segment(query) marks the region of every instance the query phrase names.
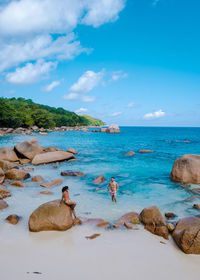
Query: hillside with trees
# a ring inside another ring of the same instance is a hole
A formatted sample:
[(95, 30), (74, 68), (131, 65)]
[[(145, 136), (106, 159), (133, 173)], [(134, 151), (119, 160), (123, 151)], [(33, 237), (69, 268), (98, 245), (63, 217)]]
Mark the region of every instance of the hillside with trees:
[(68, 111), (60, 107), (58, 108), (53, 107), (45, 105), (34, 103), (31, 99), (17, 98), (0, 98), (0, 127), (10, 127), (14, 128), (21, 127), (27, 127), (35, 125), (39, 127), (48, 128), (58, 127), (65, 126), (69, 126), (73, 127), (76, 126), (101, 125), (106, 124), (100, 120), (87, 116), (80, 116), (73, 112)]

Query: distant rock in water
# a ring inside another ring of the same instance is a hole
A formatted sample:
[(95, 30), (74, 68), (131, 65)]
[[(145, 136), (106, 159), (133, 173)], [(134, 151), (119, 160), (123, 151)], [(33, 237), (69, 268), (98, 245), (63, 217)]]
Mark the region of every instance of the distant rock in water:
[(111, 125), (107, 128), (105, 132), (108, 133), (120, 133), (120, 130), (118, 125), (114, 124)]
[(153, 153), (155, 151), (153, 150), (142, 150), (142, 149), (137, 152), (142, 153)]
[(168, 230), (167, 225), (163, 217), (158, 208), (159, 207), (154, 206), (150, 207), (144, 208), (140, 214), (140, 218), (141, 222), (145, 225), (145, 229), (156, 235), (161, 236), (166, 239), (168, 239)]
[(126, 153), (125, 152), (125, 156), (131, 156), (135, 155), (135, 152), (134, 151), (130, 151)]
[(188, 183), (196, 183), (196, 184), (200, 183), (200, 155), (188, 154), (186, 154), (182, 156), (175, 160), (170, 176), (170, 177), (172, 181)]
[(71, 208), (65, 204), (63, 203), (60, 204), (60, 200), (55, 200), (43, 204), (36, 209), (31, 215), (29, 219), (29, 230), (33, 232), (46, 231), (55, 230), (60, 231), (64, 231), (72, 227), (73, 226), (73, 222)]
[(187, 254), (200, 254), (200, 217), (195, 216), (197, 217), (187, 217), (182, 219), (178, 222), (172, 235), (174, 240), (181, 250)]
[(45, 183), (40, 184), (40, 186), (47, 188), (55, 186), (62, 184), (62, 180), (60, 179), (56, 179)]
[(32, 164), (37, 165), (41, 164), (54, 162), (67, 160), (75, 158), (73, 157), (75, 156), (71, 153), (63, 151), (56, 151), (54, 152), (48, 152), (36, 155), (33, 159), (32, 162)]
[(12, 169), (5, 172), (5, 177), (6, 179), (15, 180), (24, 180), (29, 178), (30, 176), (31, 175), (27, 172), (23, 170), (16, 169)]
[(41, 175), (34, 175), (36, 176), (32, 177), (32, 182), (43, 182), (43, 179)]
[(104, 183), (102, 182), (106, 181), (105, 177), (102, 175), (97, 176), (94, 180), (94, 183), (97, 184)]
[(15, 145), (14, 148), (19, 157), (26, 158), (30, 159), (31, 160), (36, 156), (34, 155), (40, 154), (42, 152), (42, 148), (40, 147), (38, 143), (37, 138), (32, 138), (22, 142), (21, 142)]
[(79, 171), (65, 170), (67, 171), (62, 171), (61, 174), (61, 176), (70, 176), (81, 177), (87, 175), (84, 173)]
[(69, 148), (68, 147), (67, 152), (69, 152), (73, 154), (78, 154), (78, 150), (77, 152), (74, 148)]

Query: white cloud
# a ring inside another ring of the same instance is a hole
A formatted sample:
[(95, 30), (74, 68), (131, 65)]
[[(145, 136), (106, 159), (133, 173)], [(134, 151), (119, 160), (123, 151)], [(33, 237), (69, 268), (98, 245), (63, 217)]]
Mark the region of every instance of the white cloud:
[(133, 102), (131, 102), (127, 104), (128, 109), (129, 108), (133, 108), (135, 105), (135, 103)]
[(126, 78), (128, 75), (127, 73), (123, 73), (123, 71), (119, 70), (121, 71), (116, 71), (112, 73), (111, 81), (116, 81), (120, 79)]
[(75, 93), (71, 93), (67, 95), (65, 95), (62, 97), (66, 100), (73, 100), (78, 99), (79, 95)]
[(122, 112), (115, 112), (110, 115), (113, 117), (114, 117), (118, 116), (122, 114)]
[(162, 110), (161, 109), (152, 113), (149, 113), (145, 114), (143, 118), (149, 120), (150, 119), (154, 119), (163, 117), (167, 114)]
[(69, 90), (72, 93), (82, 94), (83, 93), (87, 93), (93, 89), (98, 86), (102, 79), (104, 74), (103, 75), (103, 70), (99, 72), (96, 73), (93, 71), (88, 70), (79, 78), (77, 82), (72, 85)]
[(36, 82), (41, 79), (41, 77), (45, 76), (47, 74), (52, 70), (56, 68), (57, 63), (55, 62), (45, 62), (42, 60), (40, 60), (35, 63), (36, 64), (28, 63), (23, 67), (15, 69), (15, 72), (8, 73), (6, 76), (7, 81), (12, 84), (21, 85), (25, 85), (30, 84)]
[(42, 90), (46, 92), (50, 92), (51, 91), (56, 87), (60, 85), (60, 81), (54, 81), (44, 87)]
[(80, 107), (82, 108), (80, 108), (76, 110), (75, 111), (76, 114), (82, 114), (87, 112), (89, 110), (86, 108)]
[(94, 102), (96, 100), (96, 96), (85, 96), (87, 95), (83, 96), (82, 95), (81, 100), (84, 102)]

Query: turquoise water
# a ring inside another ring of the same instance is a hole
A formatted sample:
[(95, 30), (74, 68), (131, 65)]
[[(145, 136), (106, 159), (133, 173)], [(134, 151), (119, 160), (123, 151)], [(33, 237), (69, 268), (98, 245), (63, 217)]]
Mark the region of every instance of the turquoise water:
[[(65, 150), (70, 147), (72, 147), (78, 150), (77, 161), (69, 163), (65, 162), (59, 164), (57, 169), (54, 169), (52, 164), (34, 167), (34, 172), (30, 172), (32, 176), (38, 174), (42, 175), (45, 181), (60, 178), (60, 171), (68, 169), (82, 171), (87, 174), (84, 178), (76, 178), (62, 177), (63, 181), (63, 185), (68, 185), (70, 188), (71, 199), (77, 201), (77, 213), (81, 216), (105, 218), (110, 221), (114, 221), (123, 214), (130, 211), (140, 211), (145, 207), (153, 205), (157, 205), (163, 213), (167, 211), (174, 212), (180, 217), (198, 214), (198, 210), (192, 207), (194, 203), (199, 203), (200, 199), (198, 197), (188, 201), (185, 200), (193, 194), (188, 190), (199, 186), (194, 184), (189, 187), (185, 187), (181, 184), (171, 182), (169, 177), (174, 160), (181, 155), (189, 153), (200, 154), (200, 128), (167, 128), (133, 127), (121, 127), (121, 134), (115, 134), (98, 133), (86, 132), (64, 132), (64, 136), (59, 132), (52, 132), (47, 136), (42, 136), (35, 134), (38, 138), (39, 144), (45, 147), (52, 146), (56, 146)], [(61, 189), (62, 185), (51, 188), (53, 195), (42, 195), (37, 193), (45, 189), (36, 184), (29, 179), (25, 181), (27, 188), (21, 189), (7, 185), (13, 196), (7, 199), (9, 206), (8, 208), (0, 212), (0, 219), (2, 220), (10, 214), (15, 213), (23, 217), (23, 225), (27, 224), (28, 217), (35, 208), (44, 202), (55, 199), (60, 197)], [(118, 202), (115, 204), (111, 202), (109, 194), (106, 190), (107, 186), (107, 182), (99, 186), (93, 184), (93, 179), (100, 174), (104, 175), (108, 181), (113, 175), (119, 184)], [(16, 143), (34, 136), (11, 135), (0, 139), (0, 146), (12, 146)], [(137, 153), (132, 157), (127, 157), (123, 154), (131, 150), (136, 151), (140, 149), (153, 149), (155, 153), (143, 154)], [(187, 139), (189, 143), (185, 142)]]

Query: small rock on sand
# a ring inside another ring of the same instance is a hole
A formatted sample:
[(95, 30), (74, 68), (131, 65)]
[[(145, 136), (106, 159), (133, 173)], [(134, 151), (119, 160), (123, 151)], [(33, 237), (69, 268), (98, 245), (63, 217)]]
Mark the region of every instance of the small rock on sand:
[(52, 192), (48, 190), (44, 191), (41, 191), (40, 194), (52, 194)]
[(100, 234), (94, 234), (90, 236), (87, 236), (84, 238), (89, 239), (94, 239), (100, 236)]
[(11, 183), (12, 186), (15, 186), (21, 188), (25, 188), (26, 187), (22, 182), (18, 181)]
[(22, 218), (15, 214), (11, 214), (13, 215), (9, 215), (5, 220), (11, 224), (16, 225), (19, 221), (19, 220)]

